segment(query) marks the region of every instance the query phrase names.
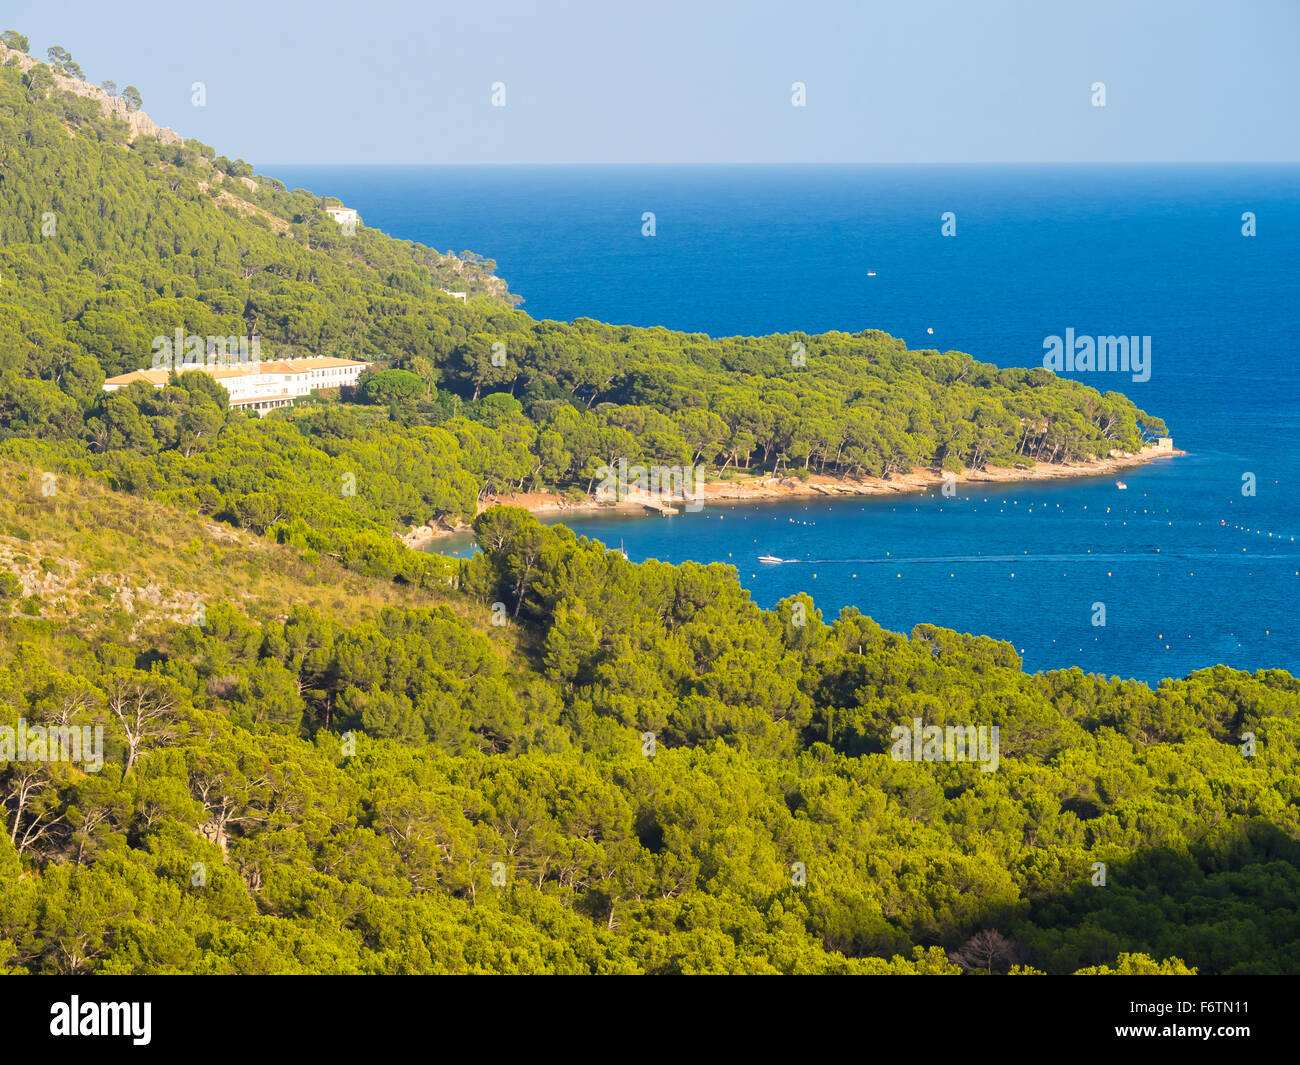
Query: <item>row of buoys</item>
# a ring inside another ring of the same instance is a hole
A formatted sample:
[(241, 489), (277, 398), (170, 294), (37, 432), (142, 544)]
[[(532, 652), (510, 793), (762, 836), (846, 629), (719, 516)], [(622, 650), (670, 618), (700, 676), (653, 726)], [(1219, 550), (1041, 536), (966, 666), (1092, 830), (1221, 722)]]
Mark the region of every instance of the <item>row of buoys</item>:
[[(1232, 529), (1256, 535), (1265, 535), (1265, 531), (1260, 529), (1250, 529), (1246, 527), (1237, 525), (1231, 525)], [(1275, 534), (1271, 531), (1266, 533), (1267, 537), (1274, 538)], [(1291, 535), (1288, 539), (1290, 543), (1295, 541), (1295, 537)], [(1282, 534), (1276, 534), (1276, 538), (1280, 540), (1284, 538)], [(1227, 526), (1226, 520), (1221, 520), (1221, 526)]]

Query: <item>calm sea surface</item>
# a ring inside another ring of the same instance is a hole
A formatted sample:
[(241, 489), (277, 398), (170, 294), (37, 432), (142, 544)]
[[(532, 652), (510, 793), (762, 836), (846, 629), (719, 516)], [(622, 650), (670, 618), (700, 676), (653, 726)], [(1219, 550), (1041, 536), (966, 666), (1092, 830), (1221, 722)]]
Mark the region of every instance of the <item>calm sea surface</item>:
[[(1069, 666), (1153, 681), (1222, 662), (1241, 668), (1300, 668), (1300, 557), (1296, 475), (1300, 462), (1300, 166), (844, 167), (270, 167), (267, 171), (292, 186), (339, 196), (371, 226), (445, 250), (470, 249), (490, 257), (534, 318), (591, 318), (723, 335), (880, 328), (922, 349), (959, 350), (1000, 365), (1040, 365), (1048, 335), (1150, 335), (1151, 379), (1135, 383), (1128, 374), (1075, 374), (1102, 390), (1118, 389), (1167, 422), (1185, 457), (1127, 472), (1120, 492), (1113, 478), (883, 499), (719, 506), (669, 519), (593, 518), (568, 524), (642, 558), (730, 562), (763, 606), (803, 589), (829, 618), (849, 603), (899, 631), (924, 621), (1011, 641), (1031, 670)], [(956, 214), (956, 237), (940, 236), (943, 212)], [(1242, 236), (1243, 212), (1256, 215), (1257, 236)], [(765, 552), (796, 561), (777, 567), (756, 563)], [(655, 213), (656, 236), (640, 235), (645, 211)], [(1256, 495), (1242, 495), (1244, 475), (1253, 473)]]

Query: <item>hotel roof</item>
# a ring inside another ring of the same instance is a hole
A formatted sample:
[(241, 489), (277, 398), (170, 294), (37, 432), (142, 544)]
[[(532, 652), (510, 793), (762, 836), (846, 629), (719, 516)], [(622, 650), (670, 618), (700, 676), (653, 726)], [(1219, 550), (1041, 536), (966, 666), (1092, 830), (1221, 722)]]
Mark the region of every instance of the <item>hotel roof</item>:
[[(330, 357), (311, 357), (291, 360), (272, 360), (211, 367), (199, 364), (182, 364), (176, 368), (176, 372), (196, 371), (205, 372), (219, 380), (230, 379), (267, 374), (298, 374), (323, 369), (366, 366), (366, 362)], [(107, 379), (104, 384), (125, 386), (138, 381), (147, 383), (156, 387), (167, 383), (172, 371), (160, 368), (133, 371)]]

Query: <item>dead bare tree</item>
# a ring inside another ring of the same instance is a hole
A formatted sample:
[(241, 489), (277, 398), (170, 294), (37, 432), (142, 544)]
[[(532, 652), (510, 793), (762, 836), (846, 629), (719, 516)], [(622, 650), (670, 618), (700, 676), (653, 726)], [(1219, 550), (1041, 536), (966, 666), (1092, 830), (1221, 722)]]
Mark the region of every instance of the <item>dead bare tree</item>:
[(127, 758), (122, 775), (128, 775), (146, 746), (174, 732), (174, 716), (177, 706), (175, 695), (169, 688), (148, 678), (129, 678), (118, 676), (111, 681), (106, 705), (124, 735), (127, 747)]
[(948, 958), (967, 972), (981, 972), (989, 975), (995, 971), (1004, 972), (1015, 965), (1026, 964), (1029, 960), (1029, 951), (1020, 944), (1003, 936), (995, 929), (977, 932), (958, 950), (949, 953)]
[(14, 763), (2, 786), (4, 790), (0, 794), (0, 804), (12, 812), (13, 820), (9, 838), (20, 856), (54, 829), (65, 818), (62, 812), (52, 817), (53, 807), (47, 811), (41, 796), (55, 784), (46, 763)]

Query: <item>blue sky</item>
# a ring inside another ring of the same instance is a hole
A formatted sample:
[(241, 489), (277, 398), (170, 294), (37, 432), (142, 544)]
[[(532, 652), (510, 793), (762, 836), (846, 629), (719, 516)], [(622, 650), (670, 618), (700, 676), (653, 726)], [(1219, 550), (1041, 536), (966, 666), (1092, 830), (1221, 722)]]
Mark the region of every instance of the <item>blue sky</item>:
[[(783, 163), (1143, 161), (1300, 161), (1299, 0), (953, 0), (718, 2), (707, 0), (485, 0), (288, 4), (231, 0), (215, 5), (136, 0), (127, 5), (46, 0), (5, 0), (2, 27), (26, 33), (38, 58), (54, 43), (67, 47), (92, 81), (137, 85), (154, 120), (254, 163)], [(791, 106), (791, 84), (806, 83), (807, 107)], [(1106, 107), (1093, 107), (1091, 84), (1106, 83)], [(204, 81), (207, 106), (193, 107), (191, 85)], [(506, 86), (506, 107), (492, 107), (492, 83)]]

